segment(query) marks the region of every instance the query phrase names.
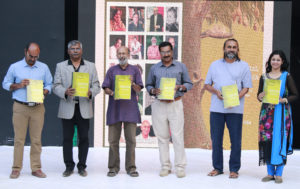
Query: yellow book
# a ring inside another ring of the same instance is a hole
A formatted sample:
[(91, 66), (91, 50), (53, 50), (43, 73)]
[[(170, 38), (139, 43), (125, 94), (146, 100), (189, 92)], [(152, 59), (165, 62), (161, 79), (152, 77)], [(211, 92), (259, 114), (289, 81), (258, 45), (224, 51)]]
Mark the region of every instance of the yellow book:
[(232, 84), (234, 85), (223, 86), (222, 89), (223, 100), (224, 104), (224, 108), (226, 108), (238, 106), (240, 105), (238, 90), (238, 88), (236, 84)]
[(27, 87), (27, 102), (43, 103), (44, 96), (43, 91), (43, 80), (34, 80), (30, 79), (29, 81), (29, 85)]
[(176, 78), (166, 78), (162, 77), (160, 80), (160, 88), (159, 86), (161, 93), (162, 94), (158, 95), (158, 99), (167, 100), (174, 100), (175, 90), (176, 82)]
[(265, 79), (264, 85), (264, 89), (265, 95), (263, 99), (263, 103), (275, 104), (275, 105), (279, 103), (280, 91), (281, 84), (281, 80)]
[(74, 96), (83, 97), (88, 97), (89, 83), (89, 73), (73, 72), (72, 84), (72, 88), (76, 89), (75, 90), (75, 92)]
[(118, 100), (116, 99), (130, 100), (131, 98), (131, 84), (130, 75), (116, 75), (115, 78), (115, 82), (114, 99), (115, 99)]

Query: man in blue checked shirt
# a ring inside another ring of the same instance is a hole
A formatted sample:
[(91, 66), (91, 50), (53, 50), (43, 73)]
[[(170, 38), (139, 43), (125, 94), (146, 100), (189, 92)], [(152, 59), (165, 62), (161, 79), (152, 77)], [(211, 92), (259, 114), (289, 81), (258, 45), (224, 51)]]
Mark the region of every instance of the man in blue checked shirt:
[(41, 170), (41, 162), (40, 158), (41, 152), (41, 135), (44, 123), (44, 115), (45, 111), (44, 104), (38, 103), (27, 102), (27, 93), (26, 86), (29, 85), (29, 79), (38, 80), (43, 80), (44, 89), (43, 90), (44, 96), (51, 92), (52, 76), (47, 65), (41, 62), (37, 61), (40, 53), (40, 48), (38, 44), (31, 42), (25, 46), (25, 58), (11, 65), (2, 83), (3, 88), (9, 91), (12, 91), (12, 97), (14, 101), (13, 108), (14, 144), (14, 159), (10, 178), (15, 179), (19, 177), (22, 168), (24, 145), (28, 128), (29, 126), (29, 131), (31, 143), (30, 158), (31, 167), (32, 171), (32, 175), (40, 178), (44, 178), (47, 176)]

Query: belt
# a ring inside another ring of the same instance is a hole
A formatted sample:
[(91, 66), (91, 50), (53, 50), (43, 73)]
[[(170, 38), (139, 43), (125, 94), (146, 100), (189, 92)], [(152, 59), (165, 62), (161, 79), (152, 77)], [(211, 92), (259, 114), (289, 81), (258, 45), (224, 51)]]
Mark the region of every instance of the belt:
[(25, 105), (32, 107), (39, 105), (39, 103), (31, 102), (25, 102), (19, 101), (15, 99), (14, 100), (15, 102)]
[(179, 96), (177, 97), (173, 100), (160, 100), (161, 102), (170, 103), (180, 100), (182, 97), (183, 96)]

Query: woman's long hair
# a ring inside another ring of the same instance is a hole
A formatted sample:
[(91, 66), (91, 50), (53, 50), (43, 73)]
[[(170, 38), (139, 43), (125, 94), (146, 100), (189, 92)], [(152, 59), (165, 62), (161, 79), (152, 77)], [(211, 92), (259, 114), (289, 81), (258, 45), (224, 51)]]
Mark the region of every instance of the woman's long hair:
[(282, 71), (280, 72), (287, 71), (288, 71), (288, 68), (289, 64), (286, 58), (285, 53), (281, 50), (274, 50), (270, 55), (268, 61), (266, 63), (266, 73), (268, 73), (272, 71), (271, 60), (274, 55), (279, 55), (283, 62), (283, 65), (282, 63), (280, 70)]

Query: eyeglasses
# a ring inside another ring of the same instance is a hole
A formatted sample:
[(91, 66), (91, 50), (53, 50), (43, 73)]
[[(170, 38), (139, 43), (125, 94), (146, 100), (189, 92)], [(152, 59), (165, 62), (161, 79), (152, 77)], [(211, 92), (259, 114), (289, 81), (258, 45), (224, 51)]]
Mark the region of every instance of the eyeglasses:
[(170, 54), (172, 52), (170, 51), (161, 51), (159, 52), (163, 55)]
[(31, 59), (34, 59), (36, 60), (40, 57), (38, 56), (33, 56), (28, 53), (27, 52), (27, 56)]
[(82, 49), (80, 48), (71, 48), (68, 50), (73, 51), (80, 51)]

